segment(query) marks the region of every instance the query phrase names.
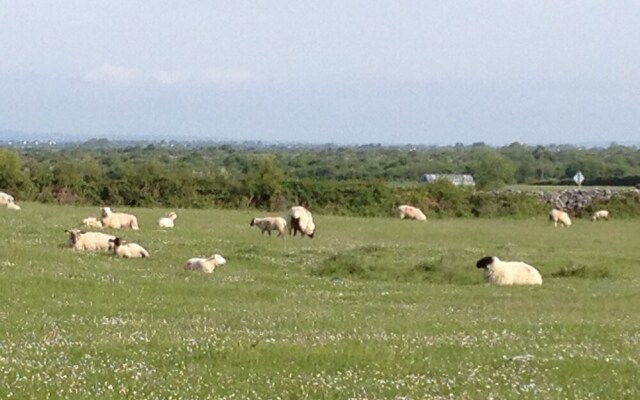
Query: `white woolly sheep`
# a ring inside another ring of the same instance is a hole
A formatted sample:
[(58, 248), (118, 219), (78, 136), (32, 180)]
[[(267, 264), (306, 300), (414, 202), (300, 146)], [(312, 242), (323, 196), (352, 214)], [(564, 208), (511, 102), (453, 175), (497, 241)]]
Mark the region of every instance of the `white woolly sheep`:
[(256, 218), (258, 217), (251, 219), (250, 226), (256, 226), (261, 230), (262, 235), (266, 230), (270, 236), (272, 230), (278, 231), (278, 237), (282, 236), (284, 239), (284, 233), (287, 226), (287, 223), (285, 219), (281, 217), (272, 217)]
[(523, 262), (506, 261), (502, 261), (497, 257), (487, 256), (477, 261), (476, 268), (485, 269), (485, 278), (487, 282), (499, 285), (542, 285), (542, 276), (537, 269)]
[(305, 208), (301, 206), (294, 206), (289, 211), (287, 216), (289, 231), (290, 236), (293, 230), (293, 236), (296, 236), (297, 231), (301, 233), (301, 237), (307, 236), (313, 238), (316, 232), (316, 227), (311, 213)]
[(6, 205), (6, 207), (7, 209), (12, 210), (19, 210), (22, 208), (19, 206), (14, 202), (11, 202)]
[(101, 222), (104, 227), (117, 229), (122, 228), (130, 228), (135, 230), (139, 229), (137, 219), (134, 215), (126, 213), (120, 213), (122, 212), (115, 213), (108, 207), (104, 207), (101, 211)]
[(113, 243), (113, 251), (116, 257), (129, 258), (147, 258), (150, 256), (148, 251), (141, 246), (135, 243), (129, 243), (125, 240), (117, 237), (108, 241)]
[(83, 219), (82, 223), (86, 226), (89, 227), (98, 228), (102, 228), (103, 226), (101, 221), (95, 217), (88, 217), (84, 219)]
[(594, 214), (592, 216), (592, 221), (596, 221), (602, 219), (608, 221), (610, 217), (610, 214), (608, 210), (601, 210), (594, 212)]
[(71, 230), (65, 230), (65, 232), (69, 234), (68, 246), (77, 251), (105, 251), (113, 249), (113, 243), (109, 241), (115, 238), (115, 236), (100, 232), (86, 232), (76, 229)]
[(197, 271), (201, 271), (207, 273), (211, 273), (219, 266), (226, 265), (226, 259), (222, 256), (218, 254), (215, 254), (210, 257), (206, 258), (190, 258), (183, 266), (184, 270)]
[(400, 205), (397, 209), (400, 219), (409, 219), (421, 221), (426, 221), (427, 219), (425, 215), (419, 208), (408, 205)]
[(549, 220), (554, 223), (554, 226), (557, 227), (559, 222), (563, 227), (567, 227), (571, 226), (572, 222), (568, 214), (565, 212), (561, 210), (554, 208), (549, 213)]
[(11, 203), (14, 203), (15, 201), (14, 197), (8, 194), (9, 193), (1, 192), (0, 190), (0, 205), (5, 205), (5, 206)]
[(166, 216), (159, 218), (157, 222), (158, 222), (159, 227), (166, 228), (173, 228), (174, 226), (174, 222), (177, 217), (176, 213), (174, 212), (169, 212)]

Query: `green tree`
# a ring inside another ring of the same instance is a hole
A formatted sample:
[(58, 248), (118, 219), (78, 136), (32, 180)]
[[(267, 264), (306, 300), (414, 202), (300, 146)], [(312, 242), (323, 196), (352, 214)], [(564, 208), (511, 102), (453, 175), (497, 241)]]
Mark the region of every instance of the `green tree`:
[(475, 180), (478, 189), (489, 190), (502, 188), (505, 185), (513, 182), (514, 176), (514, 167), (512, 162), (506, 158), (494, 152), (486, 152), (479, 157), (477, 161), (472, 164), (470, 168)]

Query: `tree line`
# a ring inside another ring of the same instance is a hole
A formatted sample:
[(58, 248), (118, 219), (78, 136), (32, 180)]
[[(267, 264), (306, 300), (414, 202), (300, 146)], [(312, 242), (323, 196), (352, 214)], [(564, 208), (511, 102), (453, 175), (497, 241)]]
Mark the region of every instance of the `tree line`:
[[(598, 185), (640, 184), (640, 150), (630, 147), (612, 145), (607, 148), (588, 149), (554, 146), (528, 146), (515, 143), (505, 147), (493, 148), (483, 145), (428, 148), (343, 147), (311, 149), (299, 148), (294, 149), (238, 148), (228, 145), (194, 149), (172, 148), (153, 145), (122, 148), (17, 149), (0, 149), (0, 190), (8, 191), (19, 199), (70, 204), (158, 207), (194, 207), (257, 208), (267, 210), (280, 210), (292, 204), (303, 204), (327, 213), (370, 216), (391, 214), (398, 204), (408, 203), (430, 210), (432, 214), (457, 216), (532, 215), (547, 209), (534, 198), (525, 194), (497, 194), (490, 191), (511, 183), (544, 184), (566, 183), (579, 169), (587, 178), (585, 185), (595, 181)], [(469, 173), (474, 176), (479, 190), (455, 187), (447, 182), (426, 185), (417, 183), (423, 173)], [(499, 198), (507, 195), (515, 198), (508, 201)]]

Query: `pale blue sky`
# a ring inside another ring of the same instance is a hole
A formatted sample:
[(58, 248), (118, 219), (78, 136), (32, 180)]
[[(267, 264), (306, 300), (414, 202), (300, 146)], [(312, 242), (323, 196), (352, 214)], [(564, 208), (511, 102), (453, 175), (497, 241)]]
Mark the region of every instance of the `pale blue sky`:
[(484, 142), (569, 143), (596, 141), (640, 141), (640, 1), (490, 1), (374, 1), (282, 1), (90, 1), (24, 1), (0, 0), (0, 130), (35, 132), (59, 132), (75, 136), (94, 137), (221, 138), (247, 140), (361, 143), (365, 142), (439, 144)]

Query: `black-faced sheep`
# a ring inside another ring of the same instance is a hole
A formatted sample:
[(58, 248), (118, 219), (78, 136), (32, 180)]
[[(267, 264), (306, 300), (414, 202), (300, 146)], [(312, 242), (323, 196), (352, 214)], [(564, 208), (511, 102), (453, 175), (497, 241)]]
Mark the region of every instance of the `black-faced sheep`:
[(287, 222), (284, 218), (280, 217), (271, 217), (257, 218), (258, 217), (251, 219), (250, 226), (255, 226), (260, 229), (262, 234), (266, 231), (270, 236), (272, 231), (277, 231), (280, 238), (280, 236), (284, 237), (284, 233), (287, 226)]
[(68, 245), (69, 247), (76, 251), (107, 251), (113, 249), (113, 243), (109, 241), (116, 238), (115, 236), (100, 232), (86, 232), (76, 229), (64, 231), (69, 234)]
[(542, 285), (542, 276), (537, 269), (523, 262), (506, 261), (502, 261), (497, 257), (487, 256), (477, 261), (476, 267), (485, 270), (485, 278), (487, 282), (499, 285)]
[(222, 256), (218, 254), (215, 254), (210, 257), (206, 258), (189, 258), (183, 266), (184, 270), (197, 271), (201, 271), (207, 273), (211, 273), (219, 266), (226, 264), (226, 259)]
[(174, 222), (177, 217), (176, 213), (174, 212), (169, 212), (166, 216), (159, 218), (157, 222), (158, 222), (159, 227), (166, 228), (173, 228), (174, 226)]
[(554, 226), (557, 227), (559, 222), (563, 227), (567, 227), (571, 226), (572, 222), (568, 214), (565, 212), (561, 210), (554, 208), (549, 213), (549, 220), (554, 223)]
[(397, 209), (400, 219), (411, 219), (421, 221), (426, 221), (427, 219), (425, 215), (419, 208), (408, 205), (400, 205)]
[(135, 243), (129, 243), (125, 240), (118, 237), (109, 240), (113, 245), (113, 251), (116, 257), (129, 258), (147, 258), (150, 256), (148, 251), (141, 246)]
[(115, 213), (108, 207), (104, 207), (101, 211), (101, 222), (104, 227), (117, 229), (122, 228), (130, 228), (135, 230), (139, 229), (137, 219), (134, 215), (126, 213)]
[(316, 232), (316, 227), (311, 213), (305, 208), (301, 206), (294, 206), (289, 211), (287, 217), (289, 229), (289, 234), (295, 236), (297, 232), (300, 232), (301, 237), (307, 236), (313, 238)]

